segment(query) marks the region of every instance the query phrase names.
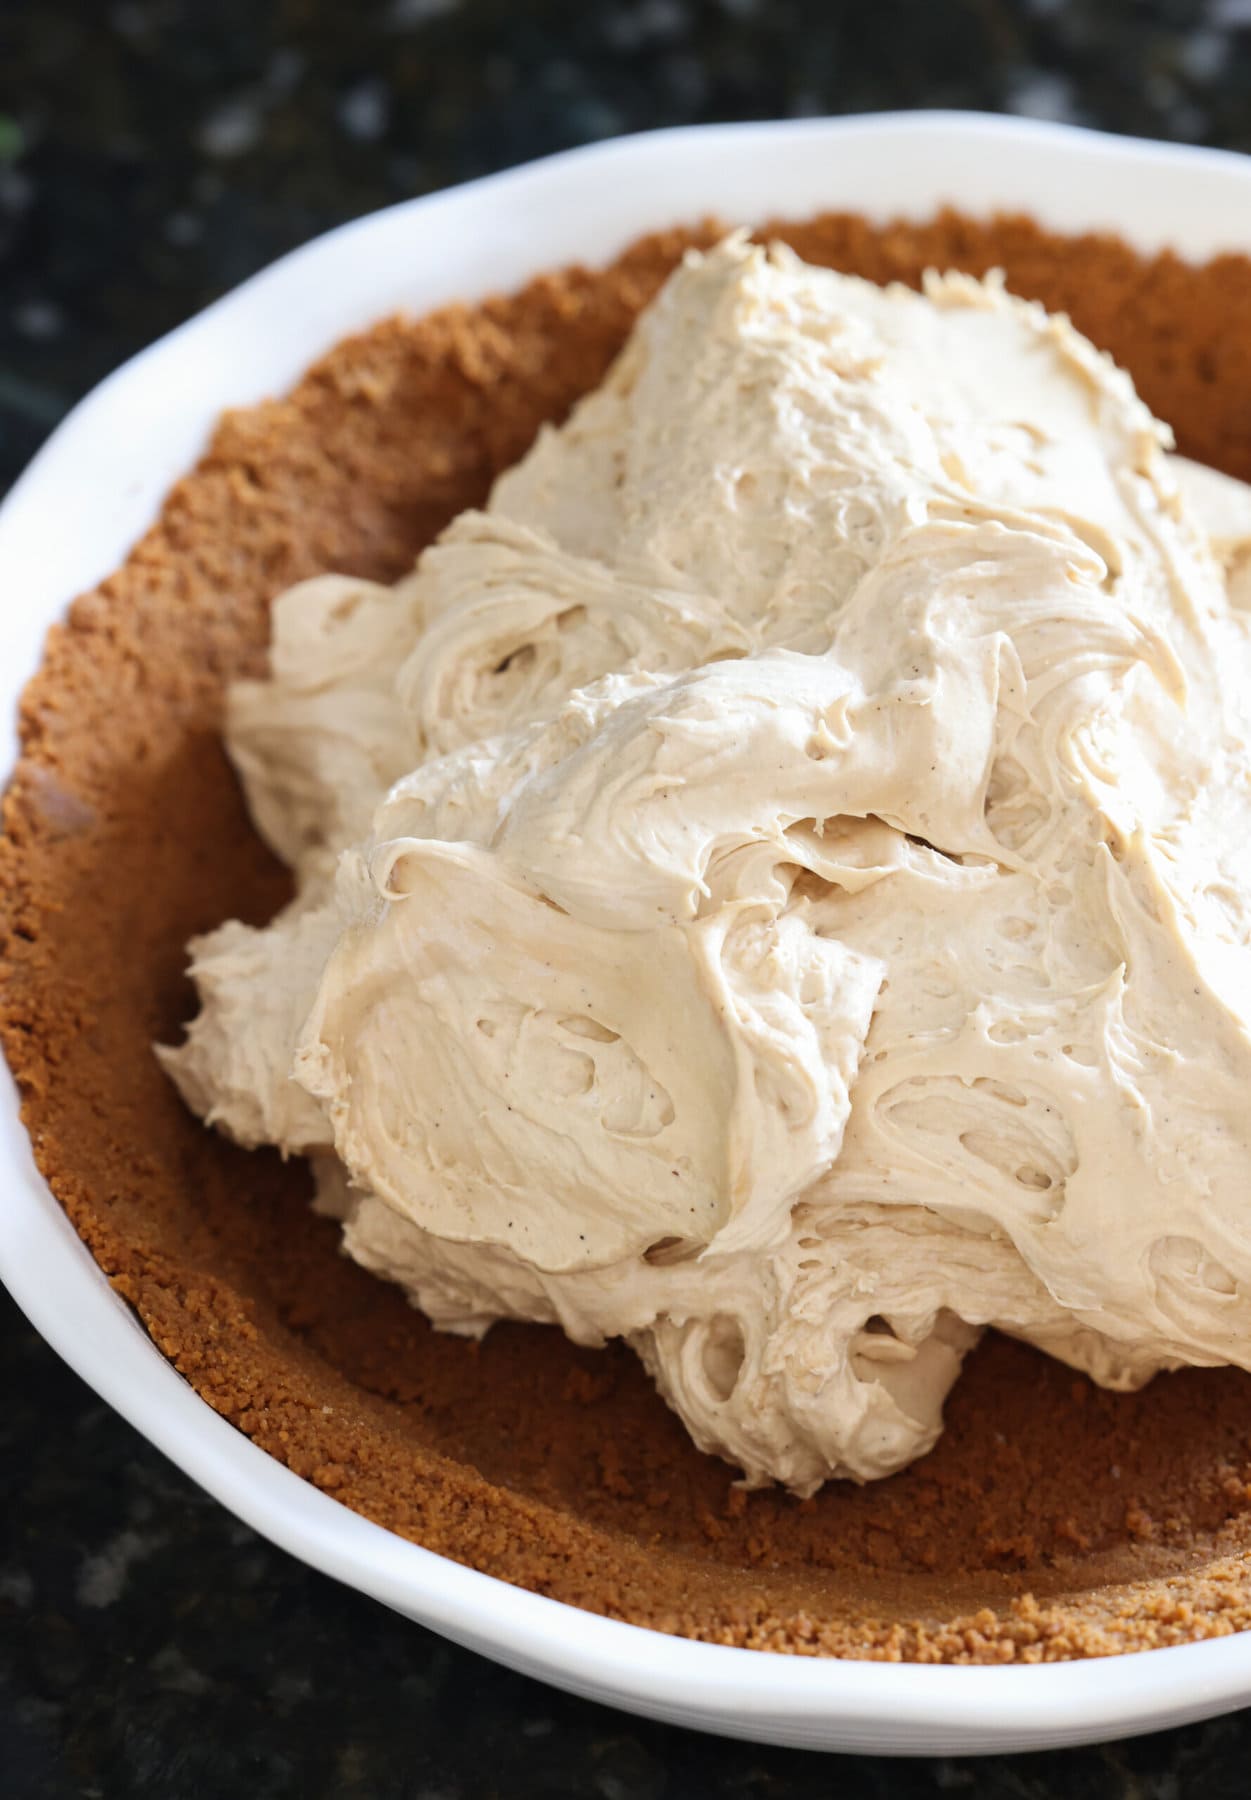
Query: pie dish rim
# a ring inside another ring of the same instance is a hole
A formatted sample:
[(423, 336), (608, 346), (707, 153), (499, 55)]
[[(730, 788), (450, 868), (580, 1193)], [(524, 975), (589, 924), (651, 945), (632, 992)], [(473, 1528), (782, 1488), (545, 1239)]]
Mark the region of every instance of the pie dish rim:
[[(934, 112), (671, 129), (586, 147), (399, 205), (342, 226), (284, 257), (121, 367), (70, 413), (0, 505), (0, 590), (23, 597), (0, 624), (0, 690), (9, 736), (2, 753), (5, 779), (14, 761), (17, 696), (38, 662), (44, 633), (73, 597), (117, 565), (204, 442), (219, 412), (289, 387), (322, 350), (394, 309), (423, 312), (452, 299), (475, 299), (572, 260), (602, 262), (639, 234), (713, 213), (736, 222), (843, 207), (875, 217), (928, 215), (948, 200), (967, 212), (1025, 211), (1053, 230), (1110, 229), (1144, 252), (1170, 244), (1191, 257), (1251, 248), (1251, 159), (1022, 120)], [(7, 1204), (0, 1210), (0, 1276), (43, 1337), (97, 1392), (198, 1483), (263, 1535), (314, 1566), (467, 1646), (565, 1689), (669, 1722), (799, 1747), (923, 1754), (1057, 1747), (1176, 1725), (1251, 1702), (1251, 1634), (1088, 1662), (1012, 1668), (956, 1668), (778, 1656), (667, 1637), (518, 1589), (395, 1537), (301, 1480), (216, 1415), (166, 1361), (89, 1257), (34, 1164), (7, 1068), (0, 1077), (0, 1146)], [(55, 529), (71, 501), (76, 531)]]

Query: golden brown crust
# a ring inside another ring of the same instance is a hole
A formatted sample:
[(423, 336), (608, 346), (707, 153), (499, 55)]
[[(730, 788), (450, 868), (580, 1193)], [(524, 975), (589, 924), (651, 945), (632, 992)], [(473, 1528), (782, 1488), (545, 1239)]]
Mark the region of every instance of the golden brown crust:
[[(231, 1147), (187, 1116), (149, 1053), (153, 1038), (172, 1039), (191, 1007), (183, 944), (227, 915), (263, 921), (287, 894), (287, 878), (251, 832), (218, 738), (222, 684), (263, 660), (269, 599), (293, 580), (329, 567), (389, 580), (607, 366), (636, 313), (688, 243), (709, 241), (708, 227), (643, 240), (607, 270), (545, 276), (518, 296), (381, 325), (334, 348), (288, 397), (224, 418), (201, 465), (178, 485), (124, 568), (71, 607), (22, 703), (22, 758), (6, 801), (0, 857), (0, 1026), (40, 1165), (83, 1238), (164, 1351), (215, 1408), (289, 1466), (367, 1516), (452, 1558), (592, 1610), (715, 1641), (802, 1653), (981, 1662), (1051, 1660), (1218, 1635), (1251, 1624), (1251, 1385), (1234, 1371), (1185, 1372), (1131, 1397), (1109, 1395), (1018, 1344), (989, 1340), (959, 1383), (939, 1449), (907, 1473), (865, 1491), (833, 1483), (812, 1502), (737, 1491), (725, 1466), (696, 1453), (625, 1351), (580, 1352), (551, 1329), (501, 1327), (480, 1348), (434, 1334), (399, 1295), (338, 1256), (336, 1227), (309, 1214), (304, 1169)], [(1251, 332), (1226, 328), (1251, 316), (1251, 260), (1229, 257), (1196, 270), (1168, 256), (1144, 261), (1113, 239), (1063, 240), (1017, 218), (982, 225), (949, 213), (920, 228), (835, 215), (780, 231), (810, 261), (915, 283), (924, 266), (1005, 267), (1011, 287), (1061, 309), (1126, 364), (1188, 453), (1251, 479)]]

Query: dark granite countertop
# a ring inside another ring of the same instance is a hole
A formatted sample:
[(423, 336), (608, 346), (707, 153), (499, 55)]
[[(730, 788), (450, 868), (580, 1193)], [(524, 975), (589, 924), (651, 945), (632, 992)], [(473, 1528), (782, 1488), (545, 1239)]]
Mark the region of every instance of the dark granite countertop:
[[(0, 489), (11, 480), (65, 410), (116, 363), (294, 244), (358, 212), (568, 145), (658, 124), (933, 105), (1003, 110), (1251, 151), (1251, 0), (582, 0), (20, 0), (0, 0)], [(798, 1800), (802, 1796), (1072, 1796), (1076, 1800), (1218, 1800), (1246, 1793), (1251, 1721), (1244, 1715), (1120, 1746), (1046, 1756), (909, 1763), (818, 1756), (724, 1743), (578, 1703), (454, 1648), (291, 1561), (221, 1511), (104, 1406), (44, 1348), (7, 1300), (0, 1300), (0, 1504), (0, 1791), (8, 1798), (358, 1796), (445, 1800), (583, 1795), (612, 1800)]]

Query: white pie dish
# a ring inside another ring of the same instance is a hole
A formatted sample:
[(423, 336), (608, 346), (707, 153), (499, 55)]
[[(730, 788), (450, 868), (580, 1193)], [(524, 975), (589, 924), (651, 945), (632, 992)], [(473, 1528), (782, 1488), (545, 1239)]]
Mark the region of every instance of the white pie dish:
[[(471, 299), (567, 261), (602, 261), (642, 231), (708, 214), (744, 221), (837, 208), (922, 217), (949, 200), (974, 213), (1020, 209), (1059, 229), (1111, 228), (1146, 251), (1170, 244), (1191, 257), (1251, 248), (1251, 160), (970, 115), (917, 114), (659, 133), (584, 150), (381, 213), (328, 235), (264, 272), (114, 374), (64, 422), (0, 508), (0, 581), (11, 602), (0, 630), (7, 769), (19, 691), (38, 660), (44, 632), (72, 597), (120, 562), (174, 480), (194, 459), (219, 412), (285, 388), (333, 341), (399, 307), (418, 314), (453, 298)], [(926, 1753), (1056, 1746), (1175, 1724), (1251, 1701), (1251, 1635), (1075, 1665), (959, 1669), (797, 1659), (693, 1643), (605, 1620), (510, 1587), (397, 1539), (297, 1478), (219, 1418), (166, 1363), (83, 1249), (35, 1168), (6, 1073), (0, 1107), (6, 1202), (0, 1213), (0, 1274), (46, 1339), (96, 1390), (226, 1506), (294, 1554), (462, 1643), (565, 1688), (657, 1717), (727, 1733), (810, 1747)]]

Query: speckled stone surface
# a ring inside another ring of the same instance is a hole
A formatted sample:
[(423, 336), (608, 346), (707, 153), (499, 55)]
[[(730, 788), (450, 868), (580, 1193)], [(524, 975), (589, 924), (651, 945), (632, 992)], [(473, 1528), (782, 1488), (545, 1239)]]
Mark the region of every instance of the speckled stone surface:
[[(552, 150), (625, 130), (669, 123), (935, 105), (1003, 110), (1251, 151), (1251, 0), (604, 0), (0, 0), (0, 489), (14, 477), (64, 411), (114, 365), (283, 250), (356, 213)], [(364, 1796), (372, 1800), (531, 1800), (572, 1795), (613, 1800), (797, 1800), (950, 1793), (1018, 1800), (1222, 1800), (1247, 1793), (1251, 1722), (1247, 1714), (1122, 1746), (1037, 1757), (908, 1763), (805, 1755), (737, 1745), (646, 1724), (556, 1694), (445, 1644), (275, 1552), (196, 1490), (68, 1373), (0, 1297), (0, 1791), (7, 1799)]]

